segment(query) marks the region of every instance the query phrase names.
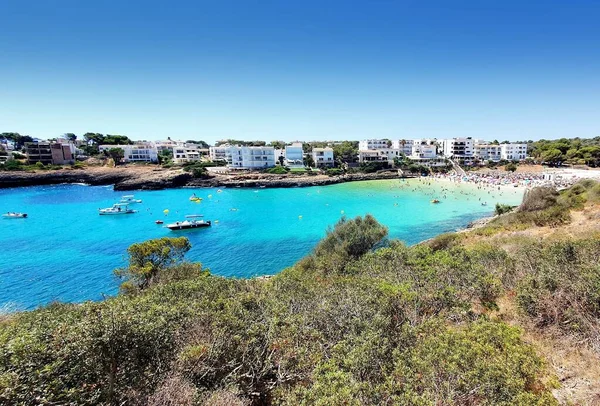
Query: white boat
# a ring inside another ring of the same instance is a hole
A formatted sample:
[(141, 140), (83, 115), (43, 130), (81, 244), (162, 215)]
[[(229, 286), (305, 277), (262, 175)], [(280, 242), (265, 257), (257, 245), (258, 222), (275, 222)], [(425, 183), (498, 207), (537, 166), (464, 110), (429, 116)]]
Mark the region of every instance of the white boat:
[(138, 212), (135, 210), (129, 209), (128, 204), (126, 203), (118, 203), (111, 206), (113, 207), (103, 209), (99, 209), (99, 214), (102, 215), (115, 215), (132, 214)]
[(22, 218), (27, 218), (27, 214), (26, 213), (12, 212), (8, 212), (4, 214), (1, 216), (5, 219)]
[(123, 195), (120, 201), (122, 203), (132, 204), (137, 203), (142, 203), (142, 200), (140, 199), (136, 199), (135, 200), (134, 195), (125, 195), (124, 197)]
[(206, 221), (199, 218), (204, 217), (201, 215), (188, 215), (184, 221), (179, 221), (165, 226), (171, 230), (181, 230), (199, 228), (207, 227), (211, 226), (211, 221)]

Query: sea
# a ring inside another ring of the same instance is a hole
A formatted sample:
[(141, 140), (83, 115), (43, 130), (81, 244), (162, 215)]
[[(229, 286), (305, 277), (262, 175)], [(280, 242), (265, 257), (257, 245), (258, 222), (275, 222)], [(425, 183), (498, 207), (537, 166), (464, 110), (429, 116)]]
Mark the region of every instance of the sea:
[[(27, 219), (0, 219), (0, 312), (28, 310), (56, 301), (75, 302), (98, 300), (117, 293), (120, 281), (114, 276), (113, 270), (126, 264), (126, 250), (131, 244), (167, 236), (187, 236), (193, 246), (186, 259), (200, 262), (214, 274), (227, 277), (246, 278), (277, 273), (309, 254), (314, 246), (342, 216), (349, 218), (371, 214), (389, 229), (389, 237), (414, 244), (442, 233), (464, 228), (472, 221), (492, 214), (496, 203), (519, 205), (523, 191), (519, 188), (482, 188), (472, 184), (463, 184), (425, 179), (396, 179), (345, 183), (327, 186), (264, 189), (232, 188), (171, 189), (156, 191), (136, 191), (134, 196), (143, 202), (131, 205), (138, 213), (118, 216), (100, 216), (97, 211), (118, 202), (125, 193), (113, 190), (112, 186), (61, 185), (0, 189), (0, 213), (23, 212), (28, 214)], [(166, 224), (185, 219), (185, 215), (202, 215), (213, 223), (211, 227), (177, 232), (165, 228)], [(197, 203), (189, 200), (193, 193), (203, 199)], [(165, 224), (155, 224), (160, 219)], [(440, 203), (431, 203), (436, 198)]]

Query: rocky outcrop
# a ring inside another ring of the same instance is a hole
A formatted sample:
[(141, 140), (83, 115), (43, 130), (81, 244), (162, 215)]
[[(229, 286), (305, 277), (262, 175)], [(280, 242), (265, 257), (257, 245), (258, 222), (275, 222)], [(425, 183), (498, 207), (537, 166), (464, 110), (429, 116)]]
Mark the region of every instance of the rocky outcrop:
[(153, 167), (120, 167), (116, 168), (96, 167), (90, 167), (85, 169), (66, 169), (54, 171), (19, 172), (0, 172), (0, 188), (71, 183), (83, 183), (91, 185), (114, 185), (115, 190), (155, 190), (179, 187), (242, 187), (253, 188), (257, 187), (274, 188), (321, 186), (353, 181), (399, 178), (396, 171), (388, 171), (366, 174), (358, 173), (330, 177), (325, 175), (288, 174), (282, 175), (258, 173), (228, 174), (216, 174), (207, 178), (197, 179), (193, 178), (191, 174), (180, 170), (170, 170)]

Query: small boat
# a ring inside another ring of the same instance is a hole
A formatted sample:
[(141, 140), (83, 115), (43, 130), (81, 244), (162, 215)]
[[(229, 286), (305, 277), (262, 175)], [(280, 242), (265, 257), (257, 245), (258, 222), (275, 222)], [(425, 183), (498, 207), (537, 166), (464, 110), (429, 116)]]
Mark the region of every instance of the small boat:
[(191, 196), (190, 196), (189, 200), (193, 202), (197, 202), (202, 200), (203, 199), (199, 197), (194, 194)]
[(483, 206), (487, 206), (487, 202), (482, 202), (481, 205)]
[(28, 215), (26, 213), (14, 212), (8, 212), (4, 214), (1, 216), (5, 219), (20, 218), (27, 218)]
[(125, 195), (124, 197), (123, 195), (120, 201), (122, 203), (132, 204), (137, 203), (142, 203), (142, 200), (140, 199), (136, 199), (135, 200), (134, 195)]
[(431, 203), (438, 204), (436, 203), (440, 203), (440, 201), (438, 199), (435, 199), (431, 200)]
[(157, 220), (156, 219), (155, 224), (162, 224), (165, 223), (161, 220)]
[(99, 209), (99, 214), (102, 215), (115, 215), (132, 214), (138, 212), (135, 210), (129, 209), (128, 204), (126, 203), (118, 203), (111, 206), (113, 207), (103, 209)]
[(211, 226), (211, 221), (207, 221), (198, 218), (204, 217), (201, 215), (188, 215), (184, 221), (179, 221), (165, 226), (171, 230), (183, 230), (190, 229), (207, 227)]

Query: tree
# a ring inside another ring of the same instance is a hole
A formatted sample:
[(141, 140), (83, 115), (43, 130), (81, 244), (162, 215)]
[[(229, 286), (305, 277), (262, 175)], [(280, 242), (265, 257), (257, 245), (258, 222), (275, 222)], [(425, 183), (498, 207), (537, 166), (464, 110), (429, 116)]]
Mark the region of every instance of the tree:
[(108, 156), (112, 158), (114, 161), (116, 166), (124, 157), (124, 150), (121, 148), (110, 148), (107, 152)]
[(66, 139), (72, 142), (76, 141), (77, 137), (74, 133), (65, 133), (64, 135)]
[(563, 156), (562, 152), (558, 149), (549, 149), (551, 150), (544, 151), (541, 156), (542, 160), (546, 163), (552, 165), (556, 165), (562, 162), (563, 160)]
[(511, 172), (515, 172), (517, 170), (517, 166), (516, 164), (511, 162), (505, 166), (505, 170)]
[(315, 165), (314, 158), (313, 160), (312, 154), (308, 154), (307, 156), (306, 154), (303, 160), (306, 167), (314, 167)]
[(335, 159), (340, 163), (356, 162), (358, 154), (358, 142), (352, 141), (344, 141), (334, 145), (333, 150)]
[(371, 215), (367, 215), (363, 218), (359, 216), (351, 220), (347, 220), (344, 216), (340, 219), (333, 229), (329, 229), (326, 236), (315, 248), (311, 257), (317, 268), (327, 272), (341, 272), (350, 264), (351, 260), (357, 259), (371, 250), (387, 236), (388, 232), (388, 228), (382, 225)]
[(279, 163), (282, 167), (284, 164), (285, 159), (283, 155), (280, 155), (278, 158)]
[(127, 251), (128, 255), (128, 267), (115, 270), (115, 274), (126, 281), (122, 286), (122, 290), (126, 292), (137, 290), (142, 290), (158, 282), (161, 277), (161, 273), (166, 271), (168, 268), (181, 262), (186, 254), (191, 248), (189, 240), (185, 237), (172, 238), (171, 236), (134, 244), (129, 247)]

